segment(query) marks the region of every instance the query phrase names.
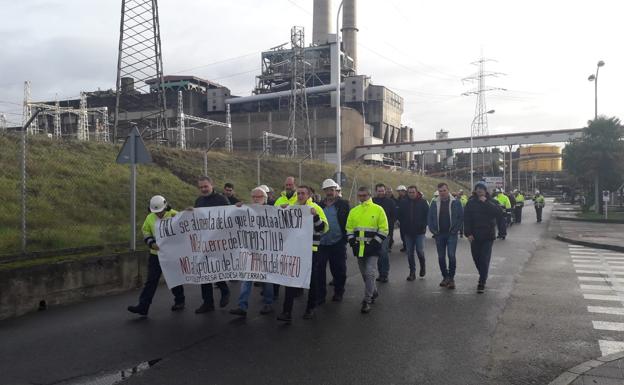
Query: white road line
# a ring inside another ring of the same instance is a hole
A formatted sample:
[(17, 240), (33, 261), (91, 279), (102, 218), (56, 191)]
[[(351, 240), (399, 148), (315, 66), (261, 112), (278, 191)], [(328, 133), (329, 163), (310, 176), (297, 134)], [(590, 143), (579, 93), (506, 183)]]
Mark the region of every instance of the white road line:
[[(594, 264), (574, 264), (574, 267), (577, 268), (596, 268), (605, 267), (603, 266), (597, 266)], [(610, 269), (624, 270), (624, 266), (610, 266), (609, 265)]]
[(624, 315), (624, 307), (610, 307), (592, 306), (588, 306), (587, 308), (589, 313), (600, 313), (605, 314), (620, 315)]
[(581, 290), (607, 291), (609, 291), (624, 292), (624, 288), (618, 286), (618, 287), (606, 285), (594, 285), (580, 284)]
[(620, 278), (600, 277), (580, 276), (578, 276), (579, 281), (592, 282), (611, 282), (624, 283), (624, 278)]
[(590, 300), (597, 300), (612, 301), (616, 301), (620, 302), (623, 299), (616, 295), (612, 295), (592, 294), (583, 294), (583, 298)]
[(599, 259), (573, 259), (572, 262), (575, 263), (592, 263), (601, 262), (601, 260)]
[(576, 270), (576, 273), (579, 274), (595, 274), (606, 275), (610, 273), (604, 270)]
[(618, 341), (603, 340), (599, 340), (599, 344), (602, 355), (605, 356), (611, 354), (618, 353), (622, 351), (624, 351), (624, 342)]
[(593, 327), (598, 330), (622, 331), (624, 331), (624, 323), (622, 322), (616, 322), (596, 321), (592, 321)]

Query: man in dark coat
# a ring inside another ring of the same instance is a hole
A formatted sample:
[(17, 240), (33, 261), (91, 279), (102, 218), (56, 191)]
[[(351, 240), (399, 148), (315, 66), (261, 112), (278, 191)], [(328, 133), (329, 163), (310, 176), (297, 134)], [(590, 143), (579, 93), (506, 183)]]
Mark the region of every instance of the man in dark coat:
[(420, 268), (419, 275), (422, 279), (426, 273), (426, 269), (424, 248), (425, 236), (427, 227), (429, 206), (418, 190), (416, 186), (412, 185), (407, 188), (408, 199), (401, 201), (399, 207), (399, 220), (406, 244), (406, 250), (409, 266), (409, 275), (406, 280), (411, 281), (415, 280), (415, 273), (416, 269), (414, 253), (416, 251), (419, 261)]

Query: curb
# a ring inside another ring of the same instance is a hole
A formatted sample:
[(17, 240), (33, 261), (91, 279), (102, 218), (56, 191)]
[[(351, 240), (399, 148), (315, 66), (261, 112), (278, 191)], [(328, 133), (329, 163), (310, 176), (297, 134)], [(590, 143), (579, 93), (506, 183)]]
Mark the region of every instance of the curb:
[(575, 381), (578, 378), (590, 370), (601, 366), (607, 363), (620, 359), (624, 359), (624, 352), (620, 352), (597, 358), (594, 360), (590, 360), (576, 366), (568, 370), (549, 383), (548, 385), (568, 385)]
[(612, 245), (608, 244), (585, 241), (567, 237), (560, 234), (557, 234), (555, 238), (560, 241), (579, 245), (589, 247), (609, 250), (621, 252), (624, 252), (624, 246)]
[(555, 219), (560, 220), (570, 221), (585, 222), (595, 223), (618, 224), (624, 224), (624, 220), (614, 219), (584, 219), (572, 217), (560, 216), (555, 216)]

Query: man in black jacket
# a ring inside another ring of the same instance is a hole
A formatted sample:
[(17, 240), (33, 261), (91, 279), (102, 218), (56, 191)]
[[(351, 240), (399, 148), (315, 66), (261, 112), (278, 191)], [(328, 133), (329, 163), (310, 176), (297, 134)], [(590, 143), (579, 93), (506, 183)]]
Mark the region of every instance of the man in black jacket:
[(412, 185), (407, 188), (408, 195), (408, 199), (400, 201), (399, 210), (399, 220), (406, 244), (406, 249), (410, 271), (407, 280), (411, 281), (415, 280), (415, 269), (416, 271), (414, 252), (415, 250), (418, 257), (420, 266), (419, 277), (424, 277), (426, 273), (424, 246), (427, 225), (429, 205), (418, 190), (416, 186)]
[(343, 297), (346, 280), (346, 223), (350, 209), (348, 201), (339, 198), (336, 190), (338, 186), (336, 182), (331, 179), (326, 179), (322, 184), (322, 188), (325, 194), (325, 199), (318, 204), (323, 210), (327, 218), (329, 226), (329, 231), (321, 236), (319, 250), (320, 264), (321, 268), (319, 282), (319, 296), (318, 300), (319, 304), (325, 302), (326, 294), (326, 267), (328, 261), (333, 279), (334, 291), (332, 301), (340, 302)]
[(475, 186), (474, 193), (466, 205), (464, 213), (464, 234), (471, 243), (471, 253), (475, 264), (479, 273), (479, 279), (477, 289), (477, 293), (483, 293), (488, 276), (489, 267), (491, 256), (493, 243), (496, 238), (496, 227), (499, 226), (499, 232), (505, 232), (501, 227), (505, 225), (502, 219), (504, 215), (504, 211), (497, 202), (490, 197), (487, 191), (487, 185), (483, 182), (478, 182)]
[(231, 205), (236, 205), (236, 204), (241, 201), (239, 199), (235, 197), (234, 186), (232, 183), (229, 182), (224, 184), (223, 194), (228, 200)]
[(389, 258), (389, 246), (391, 237), (393, 233), (393, 229), (396, 218), (396, 206), (393, 200), (386, 197), (386, 187), (383, 183), (379, 183), (375, 186), (376, 192), (376, 196), (372, 201), (383, 208), (387, 218), (389, 229), (389, 234), (383, 242), (381, 248), (378, 260), (378, 266), (379, 276), (376, 281), (384, 282), (388, 282), (388, 276), (390, 267)]
[[(201, 176), (198, 181), (198, 186), (201, 195), (195, 200), (194, 208), (207, 207), (226, 206), (230, 204), (226, 197), (214, 191), (212, 179), (208, 176)], [(197, 314), (214, 311), (213, 287), (212, 283), (201, 284), (201, 289), (203, 304), (194, 312)], [(226, 282), (217, 282), (216, 285), (220, 289), (221, 293), (220, 307), (225, 307), (229, 302), (230, 292)]]

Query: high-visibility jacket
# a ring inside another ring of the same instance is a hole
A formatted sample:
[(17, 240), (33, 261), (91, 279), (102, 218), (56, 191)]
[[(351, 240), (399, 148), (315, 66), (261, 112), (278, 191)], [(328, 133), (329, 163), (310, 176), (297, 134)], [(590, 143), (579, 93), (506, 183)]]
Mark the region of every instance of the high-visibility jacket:
[(498, 193), (495, 198), (500, 204), (503, 208), (507, 209), (511, 209), (511, 203), (508, 197), (503, 193)]
[(466, 194), (462, 194), (460, 198), (460, 200), (462, 207), (465, 207), (468, 201), (468, 196)]
[[(142, 227), (142, 232), (144, 237), (144, 241), (149, 248), (151, 254), (158, 255), (158, 252), (150, 247), (156, 242), (155, 236), (156, 232), (156, 225), (159, 218), (155, 213), (151, 213), (147, 215)], [(165, 212), (163, 219), (174, 217), (178, 212), (172, 209)]]
[(541, 195), (537, 195), (533, 197), (534, 202), (534, 206), (537, 208), (543, 208), (545, 205), (545, 200), (543, 196)]
[(276, 201), (275, 200), (274, 206), (280, 206), (285, 204), (290, 205), (296, 205), (297, 203), (297, 195), (295, 191), (292, 196), (288, 198), (285, 191), (282, 191), (280, 195)]
[(522, 207), (524, 206), (525, 196), (520, 193), (519, 193), (515, 195), (516, 202), (516, 206), (518, 207)]
[(373, 256), (378, 256), (382, 243), (388, 235), (389, 229), (387, 217), (383, 208), (379, 205), (373, 203), (372, 199), (368, 199), (355, 207), (351, 210), (347, 219), (346, 229), (348, 242), (353, 246), (354, 255), (358, 257)]
[[(324, 212), (322, 208), (315, 203), (313, 201), (310, 197), (306, 202), (306, 205), (315, 209), (317, 214), (312, 221), (314, 221), (313, 226), (314, 226), (313, 237), (312, 251), (314, 252), (318, 251), (318, 247), (320, 243), (321, 236), (325, 233), (329, 231), (329, 226), (328, 221)], [(298, 204), (297, 200), (293, 205), (297, 205)]]

